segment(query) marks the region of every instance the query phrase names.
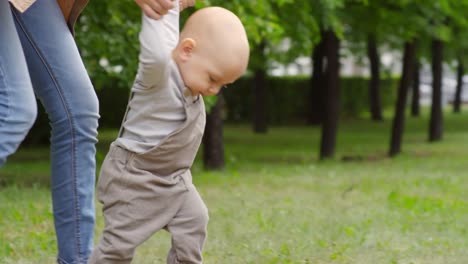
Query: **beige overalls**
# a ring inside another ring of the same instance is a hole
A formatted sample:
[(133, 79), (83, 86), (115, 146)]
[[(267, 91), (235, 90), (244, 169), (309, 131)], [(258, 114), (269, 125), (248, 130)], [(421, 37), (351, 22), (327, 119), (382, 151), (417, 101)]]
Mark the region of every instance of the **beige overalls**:
[(138, 154), (130, 152), (112, 144), (102, 166), (98, 184), (98, 197), (103, 206), (103, 211), (106, 224), (102, 239), (94, 251), (88, 263), (93, 264), (111, 264), (130, 263), (133, 257), (136, 246), (142, 243), (160, 229), (164, 229), (171, 233), (172, 239), (172, 246), (168, 254), (167, 263), (202, 263), (202, 249), (206, 234), (206, 229), (208, 221), (208, 211), (192, 182), (192, 178), (190, 170), (200, 144), (204, 130), (205, 122), (205, 111), (203, 99), (200, 95), (195, 101), (191, 101), (184, 97), (185, 107), (187, 118), (181, 127), (170, 134), (157, 145), (143, 154)]

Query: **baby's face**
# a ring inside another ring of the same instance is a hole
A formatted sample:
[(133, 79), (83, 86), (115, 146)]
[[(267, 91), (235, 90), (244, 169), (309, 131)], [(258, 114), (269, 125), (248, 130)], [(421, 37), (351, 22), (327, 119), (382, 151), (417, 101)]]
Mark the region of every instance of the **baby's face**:
[(179, 43), (174, 51), (173, 56), (177, 64), (185, 84), (191, 91), (193, 95), (216, 95), (222, 87), (233, 82), (241, 76), (246, 70), (249, 58), (249, 44), (245, 30), (241, 22), (237, 16), (228, 10), (220, 7), (208, 7), (200, 10), (193, 14), (185, 24), (181, 34)]
[(221, 52), (212, 50), (195, 50), (187, 61), (178, 66), (185, 84), (191, 91), (193, 95), (197, 95), (210, 96), (218, 94), (221, 88), (237, 80), (245, 71), (245, 65), (238, 62), (238, 58), (233, 58)]

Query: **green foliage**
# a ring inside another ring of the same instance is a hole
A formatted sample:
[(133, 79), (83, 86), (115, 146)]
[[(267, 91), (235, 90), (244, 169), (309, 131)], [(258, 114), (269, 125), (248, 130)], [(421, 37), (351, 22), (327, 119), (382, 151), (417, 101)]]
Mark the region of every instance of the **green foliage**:
[(141, 19), (141, 10), (132, 0), (123, 0), (119, 1), (90, 1), (87, 7), (80, 18), (76, 28), (76, 39), (89, 74), (96, 88), (103, 87), (111, 77), (118, 81), (114, 83), (117, 87), (131, 87), (137, 70), (137, 62), (139, 49), (138, 34), (140, 29)]
[(395, 1), (377, 0), (359, 4), (354, 1), (347, 1), (346, 12), (342, 17), (344, 22), (348, 27), (346, 33), (346, 39), (359, 49), (353, 49), (353, 53), (359, 55), (365, 54), (362, 46), (355, 43), (364, 42), (368, 34), (372, 34), (376, 35), (380, 45), (387, 48), (400, 50), (404, 42), (408, 41), (417, 40), (419, 45), (419, 55), (430, 60), (431, 56), (430, 44), (433, 38), (443, 40), (449, 48), (446, 51), (446, 61), (449, 62), (454, 59), (465, 57), (468, 43), (468, 39), (466, 36), (468, 29), (468, 19), (466, 15), (468, 11), (468, 1), (452, 0), (438, 0), (434, 1), (414, 0), (405, 0)]
[[(309, 90), (310, 84), (309, 77), (299, 76), (301, 77), (269, 77), (267, 81), (268, 109), (269, 123), (276, 124), (305, 123), (308, 111), (309, 99)], [(250, 122), (253, 117), (253, 96), (254, 84), (252, 78), (243, 78), (230, 86), (224, 93), (226, 100), (226, 105), (227, 121), (242, 122)], [(368, 111), (368, 79), (359, 77), (344, 77), (340, 79), (341, 89), (341, 117), (346, 118), (355, 118)], [(382, 103), (384, 108), (388, 108), (393, 106), (395, 100), (396, 92), (397, 79), (386, 79), (382, 81)]]
[[(291, 62), (300, 55), (310, 55), (313, 47), (320, 39), (320, 29), (332, 29), (349, 43), (364, 41), (368, 33), (375, 33), (379, 41), (387, 46), (399, 49), (404, 41), (415, 38), (422, 39), (421, 43), (428, 43), (427, 38), (436, 37), (446, 41), (450, 47), (447, 53), (451, 59), (462, 57), (465, 61), (468, 42), (468, 17), (468, 4), (466, 0), (439, 0), (435, 1), (413, 0), (388, 1), (384, 0), (369, 1), (365, 0), (335, 0), (301, 1), (284, 0), (278, 1), (258, 0), (254, 1), (232, 0), (234, 1), (206, 0), (197, 2), (197, 8), (210, 5), (216, 5), (226, 7), (238, 15), (245, 25), (253, 49), (267, 39), (267, 47), (265, 51), (265, 58), (256, 53), (252, 54), (252, 67), (259, 65), (267, 70), (271, 61)], [(109, 77), (117, 78), (116, 86), (129, 87), (132, 83), (135, 75), (138, 50), (138, 39), (141, 11), (132, 0), (120, 1), (90, 1), (77, 26), (77, 41), (92, 79), (98, 88)], [(284, 49), (279, 43), (285, 39), (289, 40), (288, 48)], [(194, 10), (189, 9), (183, 13), (184, 17)]]
[[(250, 69), (267, 69), (271, 66), (271, 61), (291, 62), (300, 55), (306, 54), (310, 54), (314, 43), (316, 43), (320, 40), (319, 27), (316, 17), (312, 14), (313, 8), (313, 4), (309, 1), (302, 1), (282, 0), (278, 1), (260, 0), (252, 1), (236, 0), (230, 1), (212, 0), (202, 1), (199, 6), (214, 5), (224, 7), (232, 11), (240, 17), (246, 29), (251, 47), (251, 60)], [(266, 43), (264, 54), (257, 52), (257, 48), (264, 42)], [(289, 40), (286, 49), (281, 43), (285, 40)]]
[(279, 55), (274, 57), (277, 61), (284, 63), (288, 63), (301, 55), (309, 56), (312, 52), (312, 47), (320, 41), (320, 22), (317, 17), (313, 15), (313, 1), (293, 1), (295, 2), (288, 3), (281, 6), (276, 6), (275, 10), (278, 14), (281, 24), (285, 32), (284, 38), (288, 41), (282, 43), (288, 47), (286, 49), (282, 46), (271, 47), (272, 52)]
[(271, 1), (265, 0), (248, 1), (240, 0), (227, 1), (215, 0), (208, 0), (202, 2), (208, 6), (220, 6), (228, 9), (235, 13), (242, 21), (246, 29), (252, 47), (261, 43), (263, 39), (267, 39), (272, 43), (278, 43), (283, 38), (285, 34), (282, 21), (281, 22), (278, 12), (274, 9), (283, 7), (283, 5), (294, 2), (290, 0)]

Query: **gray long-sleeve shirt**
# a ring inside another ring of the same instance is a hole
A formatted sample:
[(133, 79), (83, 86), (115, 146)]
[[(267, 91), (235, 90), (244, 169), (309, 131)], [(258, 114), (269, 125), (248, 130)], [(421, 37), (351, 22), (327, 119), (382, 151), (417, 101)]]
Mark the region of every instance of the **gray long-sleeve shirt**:
[(132, 89), (126, 117), (122, 125), (121, 135), (114, 143), (119, 146), (136, 153), (142, 153), (157, 145), (162, 139), (183, 124), (186, 118), (183, 100), (195, 100), (193, 96), (187, 92), (178, 68), (171, 55), (179, 40), (179, 5), (174, 5), (177, 6), (159, 20), (154, 20), (143, 14), (142, 28), (140, 35), (140, 50), (138, 71)]

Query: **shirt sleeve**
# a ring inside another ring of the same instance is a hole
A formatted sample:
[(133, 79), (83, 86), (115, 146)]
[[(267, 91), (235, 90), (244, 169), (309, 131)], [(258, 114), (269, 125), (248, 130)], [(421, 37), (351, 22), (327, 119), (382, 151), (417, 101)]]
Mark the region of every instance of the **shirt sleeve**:
[(139, 35), (140, 47), (139, 61), (138, 70), (134, 86), (134, 88), (141, 89), (149, 89), (159, 87), (164, 81), (168, 64), (171, 59), (171, 53), (178, 43), (179, 37), (179, 5), (177, 0), (174, 8), (168, 11), (168, 13), (158, 20), (152, 19), (143, 14), (141, 31)]

